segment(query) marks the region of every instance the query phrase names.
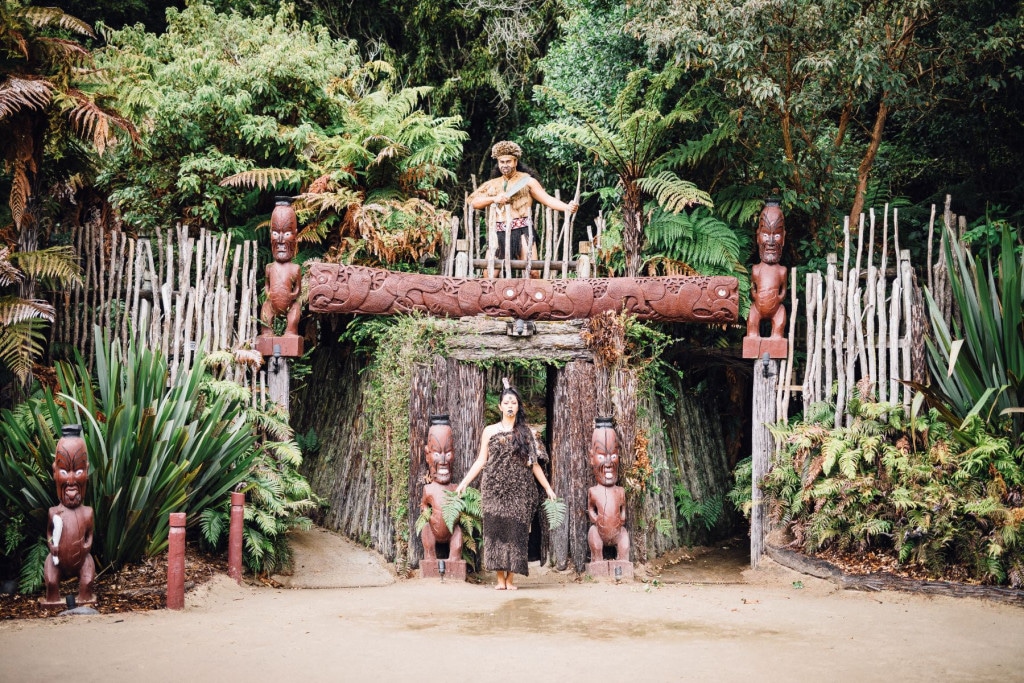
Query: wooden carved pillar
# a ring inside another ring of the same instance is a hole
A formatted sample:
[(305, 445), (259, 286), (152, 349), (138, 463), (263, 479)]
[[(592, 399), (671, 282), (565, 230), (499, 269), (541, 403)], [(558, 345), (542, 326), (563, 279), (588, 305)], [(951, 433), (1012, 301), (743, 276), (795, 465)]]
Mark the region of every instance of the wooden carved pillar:
[[(410, 429), (409, 534), (409, 561), (411, 567), (416, 567), (423, 556), (422, 542), (415, 530), (415, 523), (420, 513), (419, 507), (427, 468), (424, 462), (424, 451), (430, 414), (447, 414), (450, 418), (455, 457), (452, 466), (452, 482), (460, 482), (478, 455), (480, 435), (485, 425), (484, 408), (485, 395), (484, 370), (479, 366), (436, 355), (431, 363), (418, 368), (413, 378), (410, 399)], [(481, 486), (479, 478), (473, 486)]]
[(552, 485), (557, 494), (564, 499), (567, 507), (567, 517), (563, 527), (551, 533), (551, 549), (557, 569), (566, 569), (568, 559), (572, 559), (575, 571), (582, 571), (586, 563), (588, 552), (587, 535), (590, 523), (587, 513), (587, 492), (592, 483), (593, 476), (588, 463), (587, 452), (590, 445), (597, 405), (595, 368), (592, 362), (578, 360), (569, 362), (557, 372), (551, 418), (551, 449)]

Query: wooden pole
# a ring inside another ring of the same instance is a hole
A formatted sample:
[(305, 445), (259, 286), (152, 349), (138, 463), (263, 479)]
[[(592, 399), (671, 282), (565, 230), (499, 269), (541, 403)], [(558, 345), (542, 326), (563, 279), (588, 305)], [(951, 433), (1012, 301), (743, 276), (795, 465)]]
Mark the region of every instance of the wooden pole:
[(764, 549), (764, 543), (767, 532), (766, 506), (760, 488), (760, 482), (769, 471), (775, 446), (774, 440), (767, 427), (776, 421), (775, 406), (775, 397), (779, 374), (779, 360), (763, 358), (754, 361), (753, 376), (752, 421), (752, 496), (751, 535), (751, 568), (756, 569)]
[(168, 553), (166, 605), (168, 609), (179, 610), (184, 609), (184, 565), (186, 513), (169, 513), (170, 526), (168, 544)]

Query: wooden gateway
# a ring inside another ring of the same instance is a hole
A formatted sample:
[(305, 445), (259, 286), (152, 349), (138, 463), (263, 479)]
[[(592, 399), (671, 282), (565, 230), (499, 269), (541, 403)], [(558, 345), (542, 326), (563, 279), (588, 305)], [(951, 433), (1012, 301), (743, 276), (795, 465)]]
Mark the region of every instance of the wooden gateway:
[(683, 472), (692, 493), (701, 497), (721, 494), (729, 485), (721, 433), (693, 435), (707, 444), (692, 444), (676, 425), (663, 423), (654, 395), (638, 395), (638, 372), (619, 363), (609, 365), (584, 342), (585, 317), (623, 309), (645, 318), (723, 323), (737, 320), (738, 290), (735, 278), (700, 277), (543, 280), (526, 278), (511, 280), (412, 275), (361, 267), (314, 264), (309, 271), (310, 312), (388, 314), (415, 311), (460, 317), (424, 322), (444, 336), (443, 350), (415, 368), (410, 384), (409, 429), (408, 534), (398, 533), (369, 467), (366, 415), (363, 411), (369, 379), (359, 374), (359, 364), (344, 348), (325, 349), (312, 361), (315, 379), (298, 400), (293, 420), (297, 433), (314, 429), (322, 444), (332, 444), (331, 450), (308, 460), (307, 473), (315, 489), (331, 503), (324, 524), (363, 540), (400, 564), (416, 567), (424, 553), (414, 528), (424, 485), (423, 451), (431, 415), (448, 414), (454, 443), (453, 480), (459, 480), (475, 459), (485, 422), (486, 364), (500, 359), (538, 362), (547, 366), (547, 425), (545, 446), (550, 451), (550, 483), (567, 504), (567, 521), (552, 532), (537, 519), (534, 526), (541, 528), (540, 559), (562, 569), (570, 565), (581, 572), (589, 560), (587, 496), (594, 479), (587, 456), (597, 415), (614, 417), (621, 446), (623, 482), (642, 471), (639, 494), (631, 496), (626, 526), (632, 537), (631, 559), (638, 563), (679, 545), (678, 536), (655, 533), (657, 519), (676, 525), (672, 471)]

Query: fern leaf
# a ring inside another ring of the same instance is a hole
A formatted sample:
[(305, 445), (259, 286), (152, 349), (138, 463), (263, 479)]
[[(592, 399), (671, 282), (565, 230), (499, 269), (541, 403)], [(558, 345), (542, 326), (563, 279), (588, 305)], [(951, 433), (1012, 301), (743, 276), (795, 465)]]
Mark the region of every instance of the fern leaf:
[(667, 537), (671, 537), (675, 531), (674, 527), (670, 519), (666, 518), (658, 518), (655, 523), (655, 528), (657, 532)]
[(0, 120), (26, 109), (33, 110), (43, 110), (51, 103), (53, 89), (53, 85), (45, 79), (28, 79), (11, 76), (0, 85)]
[(72, 246), (58, 246), (40, 250), (17, 252), (10, 254), (10, 260), (17, 265), (19, 269), (29, 276), (57, 286), (66, 286), (74, 284), (81, 284), (81, 268), (79, 264), (77, 255)]
[(444, 495), (444, 501), (442, 505), (442, 516), (449, 531), (454, 531), (455, 525), (463, 511), (465, 506), (465, 502), (463, 496), (452, 491), (446, 491)]
[(553, 530), (559, 527), (565, 521), (567, 508), (566, 504), (563, 499), (559, 498), (552, 499), (547, 497), (543, 502), (542, 506), (549, 525), (549, 529)]
[(55, 314), (54, 307), (44, 300), (29, 300), (11, 296), (1, 296), (0, 301), (0, 326), (10, 326), (34, 318), (41, 318), (52, 322)]
[(23, 9), (21, 15), (27, 22), (38, 28), (57, 27), (92, 38), (96, 37), (90, 25), (78, 18), (68, 14), (55, 7), (40, 7), (32, 6)]
[(208, 508), (203, 510), (200, 516), (200, 530), (205, 540), (212, 545), (217, 545), (222, 535), (225, 528), (225, 516), (223, 512), (213, 508)]
[(16, 160), (14, 164), (14, 171), (9, 199), (9, 204), (13, 220), (16, 228), (20, 229), (31, 191), (29, 179), (24, 165), (20, 160)]
[(225, 187), (252, 188), (266, 189), (281, 186), (298, 186), (301, 182), (302, 177), (300, 172), (293, 169), (273, 168), (266, 169), (253, 169), (234, 174), (220, 181), (220, 185)]
[(49, 549), (45, 540), (41, 537), (38, 542), (29, 549), (23, 561), (19, 577), (18, 591), (24, 594), (32, 594), (38, 592), (43, 586), (44, 563), (49, 555)]
[(666, 211), (676, 213), (690, 206), (698, 204), (710, 207), (714, 205), (710, 195), (706, 192), (697, 188), (693, 183), (680, 179), (673, 171), (663, 171), (654, 176), (641, 178), (636, 181), (638, 186), (645, 192), (653, 196)]
[(422, 511), (415, 524), (415, 532), (418, 536), (429, 523), (432, 515), (432, 509), (428, 504)]
[(0, 325), (0, 364), (5, 365), (14, 375), (23, 380), (28, 377), (32, 367), (33, 359), (43, 354), (46, 336), (38, 318), (31, 318), (9, 325)]

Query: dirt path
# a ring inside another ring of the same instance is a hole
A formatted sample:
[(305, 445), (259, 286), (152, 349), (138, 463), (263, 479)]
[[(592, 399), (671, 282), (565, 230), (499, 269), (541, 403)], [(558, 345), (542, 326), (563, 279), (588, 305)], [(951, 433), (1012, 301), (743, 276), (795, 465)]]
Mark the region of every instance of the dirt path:
[[(535, 569), (516, 592), (496, 591), (489, 586), (408, 579), (371, 587), (310, 590), (255, 588), (217, 579), (189, 595), (186, 610), (0, 623), (0, 681), (241, 681), (436, 680), (443, 677), (487, 681), (672, 681), (681, 680), (752, 681), (1024, 681), (1024, 609), (973, 600), (837, 591), (831, 584), (791, 572), (768, 561), (758, 573), (728, 569), (738, 582), (718, 583), (600, 584), (571, 582), (566, 575)], [(387, 580), (371, 554), (349, 543), (344, 552), (363, 555), (342, 566)], [(69, 659), (78, 652), (91, 664), (69, 679)], [(315, 552), (296, 559), (302, 574), (317, 562)], [(330, 572), (321, 567), (317, 580), (322, 585)], [(683, 576), (666, 570), (665, 578)]]

